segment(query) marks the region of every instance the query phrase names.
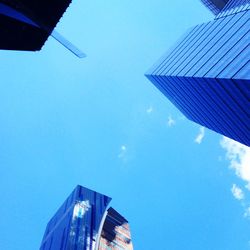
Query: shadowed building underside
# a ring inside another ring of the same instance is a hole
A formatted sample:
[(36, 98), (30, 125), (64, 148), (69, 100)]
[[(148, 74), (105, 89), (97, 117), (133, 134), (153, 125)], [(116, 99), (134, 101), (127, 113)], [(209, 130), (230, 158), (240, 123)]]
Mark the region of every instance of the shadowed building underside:
[(51, 33), (71, 2), (71, 0), (4, 0), (0, 0), (0, 21), (1, 25), (0, 30), (0, 49), (11, 50), (23, 50), (36, 51), (41, 49), (48, 37)]

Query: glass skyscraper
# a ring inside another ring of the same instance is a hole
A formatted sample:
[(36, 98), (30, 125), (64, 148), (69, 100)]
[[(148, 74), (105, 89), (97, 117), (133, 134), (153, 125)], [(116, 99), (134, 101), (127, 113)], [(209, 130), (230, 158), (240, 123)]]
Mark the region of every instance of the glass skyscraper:
[[(239, 142), (244, 144), (250, 146), (250, 106), (249, 102), (250, 98), (250, 0), (232, 0), (227, 2), (223, 8), (215, 17), (212, 21), (198, 25), (192, 28), (176, 43), (174, 47), (163, 56), (146, 74), (147, 78), (189, 119)], [(208, 2), (217, 2), (215, 1), (205, 1)]]
[(111, 198), (81, 186), (77, 186), (49, 222), (46, 229), (41, 245), (40, 250), (107, 250), (111, 249), (116, 250), (131, 250), (133, 249), (131, 241), (130, 232), (127, 220), (112, 208), (107, 209), (108, 205), (111, 200)]

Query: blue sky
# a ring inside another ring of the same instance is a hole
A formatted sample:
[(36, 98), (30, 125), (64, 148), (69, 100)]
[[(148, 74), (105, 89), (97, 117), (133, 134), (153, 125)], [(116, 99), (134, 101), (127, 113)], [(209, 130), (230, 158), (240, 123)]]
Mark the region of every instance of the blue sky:
[(0, 214), (0, 249), (9, 250), (38, 250), (47, 222), (77, 184), (88, 187), (112, 197), (112, 205), (129, 220), (135, 249), (152, 250), (158, 249), (181, 250), (250, 250), (250, 204), (249, 187), (250, 180), (249, 149), (187, 120), (144, 76), (144, 72), (191, 26), (210, 20), (212, 16), (198, 0), (168, 1), (164, 0), (146, 1), (121, 1), (109, 0), (83, 1), (75, 0), (64, 15), (57, 27), (58, 31), (85, 52), (89, 57), (80, 60), (51, 38), (47, 41), (41, 52), (24, 52), (0, 51), (1, 58), (0, 109), (0, 195), (1, 199)]

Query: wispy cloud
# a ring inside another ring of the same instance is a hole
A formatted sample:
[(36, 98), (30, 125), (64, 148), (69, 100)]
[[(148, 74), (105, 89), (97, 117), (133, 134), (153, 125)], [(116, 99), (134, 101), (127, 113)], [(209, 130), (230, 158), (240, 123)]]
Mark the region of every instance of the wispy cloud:
[(250, 148), (233, 140), (226, 137), (223, 137), (221, 141), (220, 140), (220, 144), (226, 151), (226, 157), (230, 162), (230, 168), (234, 169), (237, 176), (241, 178), (243, 180), (247, 182), (246, 185), (246, 189), (247, 187), (250, 191)]
[(199, 132), (194, 141), (199, 144), (201, 144), (204, 138), (205, 134), (205, 128), (204, 127), (200, 127)]
[[(249, 207), (245, 209), (244, 217), (246, 218), (250, 218), (250, 205)], [(250, 244), (250, 241), (249, 242)]]
[[(220, 142), (221, 147), (226, 150), (226, 159), (230, 161), (230, 165), (229, 167), (233, 169), (238, 177), (247, 183), (246, 184), (245, 186), (246, 190), (250, 190), (250, 148), (240, 143), (226, 137), (223, 137)], [(234, 197), (238, 200), (239, 200), (245, 212), (244, 213), (244, 217), (250, 219), (250, 210), (249, 201), (247, 200), (247, 196), (245, 196), (243, 189), (239, 187), (235, 184), (232, 185), (231, 191)]]
[[(244, 217), (246, 218), (250, 218), (250, 207), (249, 207), (245, 209)], [(249, 241), (249, 243), (250, 243), (250, 242)]]
[(244, 198), (244, 193), (241, 188), (240, 188), (235, 184), (234, 183), (231, 189), (231, 191), (234, 197), (238, 200), (243, 200)]
[(167, 124), (170, 128), (171, 127), (175, 125), (176, 123), (176, 122), (172, 117), (170, 114), (168, 117)]
[(121, 145), (119, 155), (118, 153), (118, 158), (125, 159), (127, 151), (127, 149), (126, 145)]
[(151, 106), (145, 111), (149, 114), (151, 114), (153, 111), (153, 107)]

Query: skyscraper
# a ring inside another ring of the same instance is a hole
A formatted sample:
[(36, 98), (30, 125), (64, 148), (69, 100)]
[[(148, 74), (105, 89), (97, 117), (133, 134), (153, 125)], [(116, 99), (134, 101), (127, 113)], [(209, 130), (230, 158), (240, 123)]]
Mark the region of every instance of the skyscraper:
[(1, 39), (0, 42), (0, 49), (9, 50), (16, 50), (35, 51), (40, 50), (50, 35), (51, 35), (64, 46), (79, 57), (84, 57), (84, 54), (54, 30), (55, 27), (71, 2), (71, 0), (30, 0), (0, 0), (0, 21), (1, 25), (0, 34)]
[(175, 44), (174, 48), (167, 52), (146, 74), (147, 78), (189, 119), (239, 142), (244, 144), (250, 146), (250, 35), (250, 0), (230, 0), (212, 21), (198, 25), (192, 28)]
[(107, 209), (108, 205), (111, 200), (111, 198), (81, 186), (77, 186), (49, 222), (46, 229), (41, 245), (40, 250), (106, 250), (110, 249), (119, 250), (123, 249), (126, 250), (131, 250), (133, 249), (127, 220), (112, 208)]

